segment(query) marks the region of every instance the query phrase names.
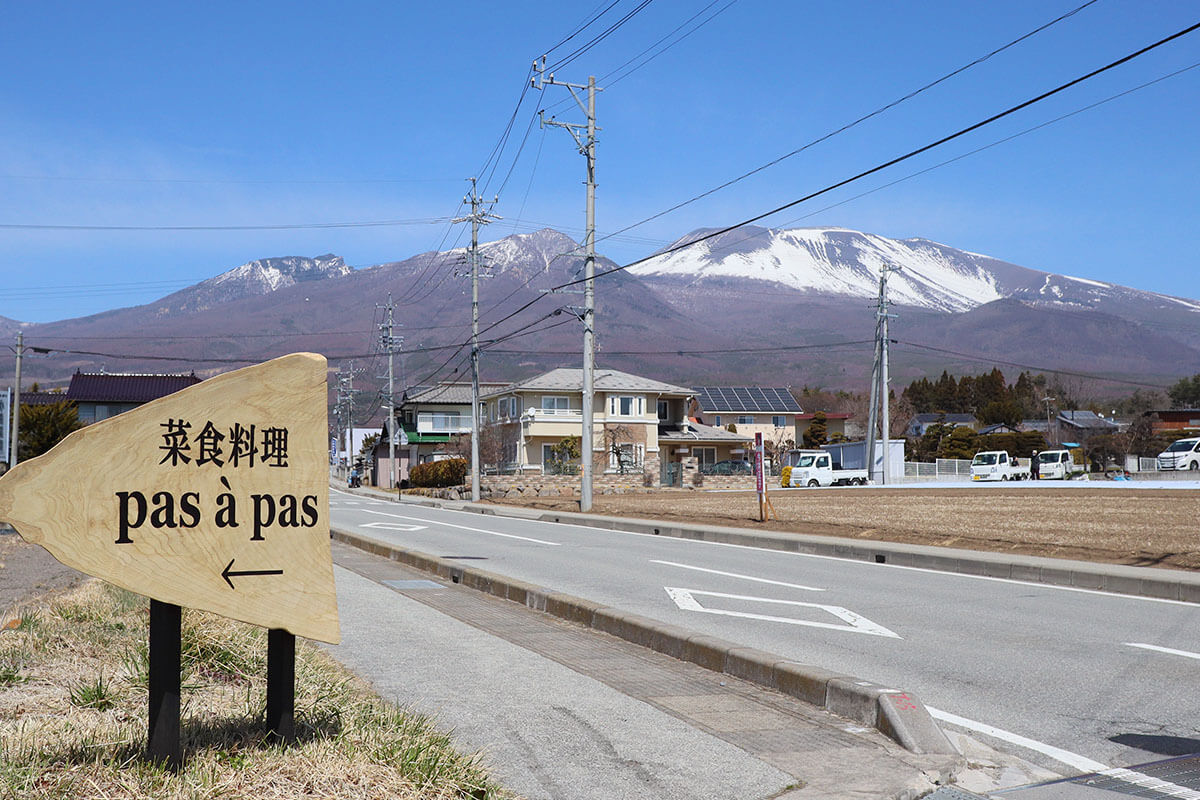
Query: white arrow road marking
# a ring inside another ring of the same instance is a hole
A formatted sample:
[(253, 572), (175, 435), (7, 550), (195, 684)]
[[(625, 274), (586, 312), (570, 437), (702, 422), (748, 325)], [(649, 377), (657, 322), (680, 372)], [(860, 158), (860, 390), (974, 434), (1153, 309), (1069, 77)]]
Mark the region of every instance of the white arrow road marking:
[(394, 522), (371, 522), (362, 524), (361, 527), (388, 530), (410, 532), (425, 529), (428, 526), (416, 525)]
[(736, 573), (728, 572), (661, 560), (650, 560), (654, 563), (718, 575), (737, 578), (750, 581), (769, 584), (808, 591), (821, 592), (826, 589), (790, 583), (783, 582)]
[(360, 508), (360, 512), (419, 522), (428, 522), (432, 524), (487, 534), (507, 538), (531, 542), (551, 546), (560, 546), (561, 543), (548, 541), (527, 537), (472, 527), (443, 522), (432, 521), (422, 518), (400, 515)]
[[(767, 598), (745, 596), (673, 587), (663, 587), (680, 609), (727, 616), (815, 627), (894, 638), (901, 638), (892, 631), (842, 607)], [(846, 625), (720, 609), (705, 608), (696, 599), (696, 595), (789, 606), (820, 609), (844, 621)]]
[(1142, 643), (1124, 643), (1128, 646), (1143, 649), (1200, 660), (1200, 653), (1191, 652), (1148, 644)]

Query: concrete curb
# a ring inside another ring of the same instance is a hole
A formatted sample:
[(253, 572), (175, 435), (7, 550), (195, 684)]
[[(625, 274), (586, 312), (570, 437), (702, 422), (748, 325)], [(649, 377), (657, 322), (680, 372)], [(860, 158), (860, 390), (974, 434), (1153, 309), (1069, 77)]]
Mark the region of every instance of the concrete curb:
[(913, 753), (959, 755), (919, 700), (908, 693), (794, 661), (631, 613), (426, 554), (394, 546), (336, 528), (331, 530), (332, 539), (475, 589), (623, 639), (630, 642), (709, 669), (763, 685), (878, 730)]
[(948, 572), (1195, 603), (1200, 603), (1200, 573), (1164, 569), (1108, 564), (868, 540), (856, 540), (789, 532), (757, 531), (728, 527), (695, 525), (642, 519), (601, 516), (576, 512), (548, 512), (490, 504), (406, 497), (402, 502), (500, 516), (723, 543)]

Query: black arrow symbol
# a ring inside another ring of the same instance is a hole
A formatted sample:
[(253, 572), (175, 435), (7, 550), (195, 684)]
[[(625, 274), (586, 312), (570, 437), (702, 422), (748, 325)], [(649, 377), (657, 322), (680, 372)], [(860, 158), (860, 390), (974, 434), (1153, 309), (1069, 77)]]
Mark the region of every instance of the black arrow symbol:
[(235, 559), (232, 559), (221, 574), (232, 590), (236, 588), (230, 578), (234, 576), (251, 576), (274, 575), (283, 575), (283, 569), (267, 570), (253, 570), (233, 571), (232, 569)]

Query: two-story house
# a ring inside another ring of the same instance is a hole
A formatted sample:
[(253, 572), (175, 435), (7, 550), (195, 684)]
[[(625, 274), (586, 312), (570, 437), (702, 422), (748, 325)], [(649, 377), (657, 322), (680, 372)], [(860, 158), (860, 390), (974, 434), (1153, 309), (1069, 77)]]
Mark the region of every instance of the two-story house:
[[(746, 438), (692, 423), (686, 415), (693, 390), (610, 369), (596, 369), (594, 379), (592, 463), (596, 472), (651, 474), (666, 482), (669, 464), (687, 457), (702, 457), (715, 460), (730, 458), (733, 450), (744, 454)], [(581, 437), (583, 412), (582, 369), (560, 368), (510, 385), (484, 396), (488, 423), (499, 431), (505, 468), (514, 471), (556, 472), (561, 467), (561, 453), (557, 448), (564, 439)]]
[(803, 415), (803, 410), (789, 389), (780, 387), (724, 387), (709, 386), (692, 388), (699, 406), (698, 420), (717, 428), (723, 428), (733, 424), (737, 433), (753, 440), (756, 433), (762, 433), (765, 440), (783, 445), (786, 439), (792, 438), (798, 415)]
[[(397, 405), (397, 424), (394, 429), (397, 466), (397, 480), (406, 480), (413, 465), (461, 454), (449, 452), (452, 438), (461, 434), (470, 434), (472, 428), (471, 405), (472, 386), (468, 382), (445, 382), (434, 386), (418, 386), (407, 389)], [(388, 432), (385, 425), (373, 452), (373, 473), (379, 485), (386, 485), (390, 481), (391, 469), (387, 436)], [(501, 382), (480, 382), (480, 395), (507, 385)]]

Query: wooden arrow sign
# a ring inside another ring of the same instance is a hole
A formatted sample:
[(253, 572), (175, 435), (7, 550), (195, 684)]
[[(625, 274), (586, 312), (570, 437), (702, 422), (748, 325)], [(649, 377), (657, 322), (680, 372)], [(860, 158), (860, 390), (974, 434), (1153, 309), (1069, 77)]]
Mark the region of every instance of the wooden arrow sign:
[(75, 432), (43, 456), (20, 464), (0, 479), (0, 518), (10, 522), (25, 539), (43, 546), (62, 563), (161, 602), (213, 612), (250, 623), (332, 643), (340, 641), (329, 538), (326, 360), (321, 356), (302, 352), (219, 376)]

